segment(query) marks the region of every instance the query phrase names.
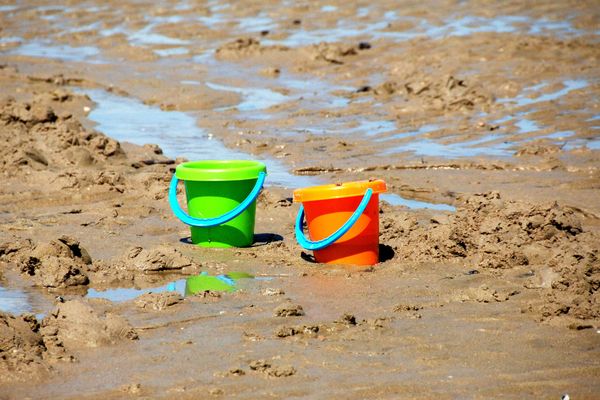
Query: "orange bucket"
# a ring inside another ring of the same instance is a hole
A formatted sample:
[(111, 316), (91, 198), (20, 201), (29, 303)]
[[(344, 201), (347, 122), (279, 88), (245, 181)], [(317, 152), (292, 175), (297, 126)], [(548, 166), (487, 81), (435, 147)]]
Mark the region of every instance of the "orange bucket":
[[(381, 180), (370, 180), (338, 184), (334, 184), (298, 189), (293, 192), (293, 201), (302, 203), (296, 221), (296, 238), (300, 245), (308, 250), (313, 250), (316, 261), (322, 263), (364, 265), (373, 265), (379, 262), (379, 194), (387, 190), (385, 182)], [(303, 228), (304, 212), (306, 219), (310, 240), (304, 236)]]

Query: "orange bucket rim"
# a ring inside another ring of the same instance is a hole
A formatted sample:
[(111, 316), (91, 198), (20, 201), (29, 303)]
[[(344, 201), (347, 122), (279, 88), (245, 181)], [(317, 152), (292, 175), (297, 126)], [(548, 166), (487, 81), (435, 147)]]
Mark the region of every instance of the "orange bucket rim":
[(293, 202), (302, 202), (324, 200), (350, 197), (363, 196), (368, 188), (372, 188), (373, 194), (385, 193), (387, 190), (386, 182), (381, 179), (371, 179), (371, 180), (347, 182), (341, 183), (315, 186), (293, 190)]

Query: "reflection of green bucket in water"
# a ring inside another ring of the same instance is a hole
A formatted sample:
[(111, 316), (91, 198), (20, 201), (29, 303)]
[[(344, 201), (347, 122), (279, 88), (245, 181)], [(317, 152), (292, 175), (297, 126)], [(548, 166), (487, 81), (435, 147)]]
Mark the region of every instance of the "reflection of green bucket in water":
[(199, 275), (188, 277), (186, 280), (185, 295), (188, 296), (207, 291), (232, 292), (236, 290), (236, 284), (235, 280), (245, 278), (254, 278), (252, 275), (241, 272), (233, 272), (226, 275), (210, 276), (205, 272), (204, 272)]
[[(256, 206), (256, 199), (263, 185), (266, 174), (266, 167), (262, 162), (241, 160), (219, 161), (213, 161), (188, 162), (178, 165), (172, 179), (169, 192), (169, 200), (172, 210), (178, 218), (191, 227), (191, 242), (204, 247), (245, 247), (253, 244)], [(178, 203), (176, 195), (178, 179), (185, 180), (186, 195), (189, 215), (182, 210)]]

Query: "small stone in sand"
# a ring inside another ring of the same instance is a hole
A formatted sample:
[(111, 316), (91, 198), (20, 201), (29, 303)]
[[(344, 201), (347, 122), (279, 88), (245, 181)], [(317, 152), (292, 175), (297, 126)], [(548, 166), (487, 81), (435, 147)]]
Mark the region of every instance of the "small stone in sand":
[(274, 316), (280, 317), (301, 316), (305, 315), (305, 314), (301, 305), (292, 303), (291, 302), (287, 302), (278, 306), (274, 311)]

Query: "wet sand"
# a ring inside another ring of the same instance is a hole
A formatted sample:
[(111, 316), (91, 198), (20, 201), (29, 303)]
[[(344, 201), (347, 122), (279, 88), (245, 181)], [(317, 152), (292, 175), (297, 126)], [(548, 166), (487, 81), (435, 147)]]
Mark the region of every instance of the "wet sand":
[[(36, 5), (0, 6), (0, 171), (4, 181), (0, 193), (0, 398), (263, 398), (561, 398), (595, 398), (600, 389), (600, 266), (598, 8), (591, 2), (528, 4), (385, 2), (374, 4), (255, 2), (239, 4), (209, 3), (70, 3), (63, 7)], [(205, 249), (188, 244), (189, 230), (172, 215), (167, 202), (168, 184), (176, 165), (186, 159), (237, 158), (265, 160), (269, 169), (268, 184), (258, 200), (255, 245), (241, 249)], [(389, 190), (380, 203), (380, 263), (371, 268), (319, 265), (295, 242), (293, 226), (298, 206), (290, 201), (293, 187), (374, 178), (385, 179)], [(184, 279), (205, 272), (215, 276), (240, 271), (256, 278), (237, 280), (237, 291), (185, 295)]]

